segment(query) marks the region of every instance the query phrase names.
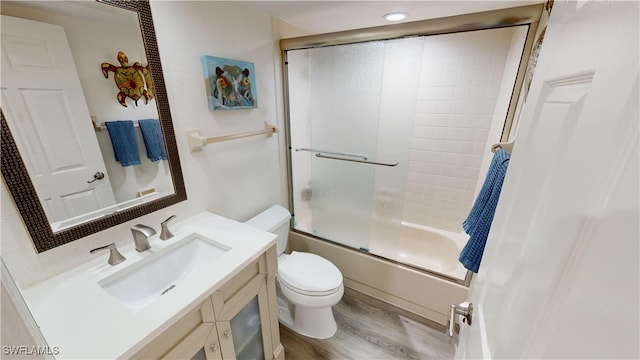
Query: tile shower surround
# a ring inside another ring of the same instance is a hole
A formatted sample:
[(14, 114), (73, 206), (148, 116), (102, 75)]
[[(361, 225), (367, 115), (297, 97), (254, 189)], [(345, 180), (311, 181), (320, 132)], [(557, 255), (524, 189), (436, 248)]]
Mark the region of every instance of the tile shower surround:
[(416, 109), (403, 216), (403, 220), (460, 233), (462, 223), (473, 203), (484, 156), (494, 139), (488, 140), (498, 96), (509, 96), (501, 86), (514, 32), (511, 28), (427, 37), (423, 38), (424, 51)]

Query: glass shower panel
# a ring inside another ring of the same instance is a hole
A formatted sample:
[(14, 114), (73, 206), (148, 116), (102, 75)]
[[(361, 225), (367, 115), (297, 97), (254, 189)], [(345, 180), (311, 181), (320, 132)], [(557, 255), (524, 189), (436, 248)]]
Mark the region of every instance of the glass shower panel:
[[(411, 147), (407, 140), (412, 136), (423, 47), (419, 38), (409, 38), (294, 51), (288, 52), (288, 65), (292, 148), (292, 164), (295, 228), (352, 247), (394, 259), (402, 213)], [(376, 165), (369, 162), (378, 162), (394, 166)]]
[(378, 127), (377, 159), (386, 162), (398, 163), (395, 167), (375, 166), (372, 218), (369, 247), (369, 252), (390, 259), (397, 260), (398, 246), (410, 161), (409, 163), (412, 142), (407, 140), (413, 136), (419, 85), (423, 51), (423, 41), (418, 37), (384, 41), (385, 45), (382, 93), (380, 104), (380, 116)]
[[(294, 165), (294, 178), (307, 177), (307, 188), (294, 190), (294, 196), (307, 205), (294, 205), (296, 228), (355, 248), (368, 249), (373, 199), (375, 167), (369, 164), (339, 160), (332, 157), (351, 159), (372, 159), (376, 158), (384, 53), (384, 45), (381, 41), (344, 46), (336, 46), (306, 50), (299, 54), (294, 51), (289, 52), (288, 78), (308, 77), (306, 84), (302, 81), (300, 91), (306, 93), (306, 98), (290, 85), (290, 111)], [(306, 132), (306, 142), (296, 142), (295, 132)], [(296, 172), (305, 172), (305, 166), (296, 167), (297, 158), (304, 158), (307, 162), (305, 175)], [(300, 214), (306, 208), (312, 215)], [(300, 149), (310, 149), (314, 151), (305, 151)], [(303, 61), (297, 65), (296, 60)]]

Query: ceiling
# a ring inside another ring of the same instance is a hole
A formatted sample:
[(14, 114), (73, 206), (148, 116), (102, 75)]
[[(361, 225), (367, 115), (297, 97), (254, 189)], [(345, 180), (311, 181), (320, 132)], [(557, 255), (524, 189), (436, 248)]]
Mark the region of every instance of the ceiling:
[[(333, 0), (323, 1), (301, 0), (275, 1), (256, 1), (234, 0), (236, 3), (265, 12), (311, 34), (318, 34), (393, 24), (382, 19), (383, 15), (392, 12), (401, 11), (410, 14), (406, 19), (395, 23), (407, 22), (465, 14), (542, 3), (546, 0), (504, 0), (500, 1), (480, 0), (447, 0), (379, 1), (361, 0), (343, 1)], [(3, 3), (19, 6), (26, 6), (70, 16), (79, 16), (97, 20), (109, 15), (109, 21), (119, 21), (117, 12), (122, 10), (111, 7), (105, 7), (92, 1), (20, 1), (2, 0)], [(115, 17), (108, 12), (116, 12)]]
[(85, 19), (95, 21), (111, 22), (126, 23), (137, 22), (137, 15), (129, 11), (119, 8), (111, 6), (105, 6), (104, 4), (93, 1), (58, 1), (46, 0), (42, 1), (8, 0), (0, 0), (3, 6), (8, 5), (38, 10), (60, 15)]
[(382, 19), (383, 15), (396, 11), (406, 12), (410, 15), (400, 23), (472, 13), (535, 4), (544, 3), (544, 0), (522, 0), (500, 1), (476, 0), (451, 0), (383, 1), (366, 1), (362, 0), (350, 1), (319, 1), (291, 0), (289, 1), (241, 1), (245, 5), (263, 11), (312, 34), (317, 34), (393, 24)]

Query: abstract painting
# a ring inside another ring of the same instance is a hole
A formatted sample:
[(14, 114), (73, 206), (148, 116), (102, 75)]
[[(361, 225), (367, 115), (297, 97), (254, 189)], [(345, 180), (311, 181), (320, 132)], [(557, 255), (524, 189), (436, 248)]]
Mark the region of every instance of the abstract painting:
[(205, 55), (201, 56), (209, 110), (216, 110), (241, 109), (257, 108), (257, 98), (254, 65), (253, 63), (243, 61)]

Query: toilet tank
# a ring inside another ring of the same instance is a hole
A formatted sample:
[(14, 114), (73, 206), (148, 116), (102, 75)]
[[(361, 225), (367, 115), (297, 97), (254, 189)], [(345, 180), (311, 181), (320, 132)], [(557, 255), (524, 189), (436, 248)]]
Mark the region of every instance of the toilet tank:
[(286, 249), (288, 239), (289, 227), (289, 222), (291, 215), (287, 209), (279, 205), (274, 205), (245, 222), (247, 224), (278, 235), (277, 242), (277, 249), (278, 255), (282, 254)]

